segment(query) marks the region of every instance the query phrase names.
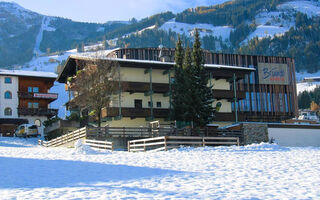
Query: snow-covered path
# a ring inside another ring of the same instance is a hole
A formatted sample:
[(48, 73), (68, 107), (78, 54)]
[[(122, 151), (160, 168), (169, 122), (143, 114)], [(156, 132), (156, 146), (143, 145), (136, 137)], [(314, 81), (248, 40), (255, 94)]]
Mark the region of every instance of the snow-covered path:
[(193, 148), (183, 148), (166, 152), (143, 153), (82, 151), (63, 148), (43, 148), (35, 145), (36, 141), (22, 139), (0, 138), (0, 199), (320, 199), (320, 148), (286, 148), (268, 144), (253, 145), (244, 147)]

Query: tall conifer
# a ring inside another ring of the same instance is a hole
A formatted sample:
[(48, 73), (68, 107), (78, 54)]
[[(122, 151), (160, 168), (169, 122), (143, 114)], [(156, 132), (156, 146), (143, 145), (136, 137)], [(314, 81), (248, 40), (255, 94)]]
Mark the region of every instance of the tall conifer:
[(175, 73), (173, 85), (172, 100), (172, 105), (173, 109), (171, 113), (171, 118), (180, 121), (184, 121), (185, 99), (184, 93), (185, 77), (183, 68), (184, 52), (181, 40), (179, 35), (176, 45), (175, 54), (175, 62), (174, 73)]

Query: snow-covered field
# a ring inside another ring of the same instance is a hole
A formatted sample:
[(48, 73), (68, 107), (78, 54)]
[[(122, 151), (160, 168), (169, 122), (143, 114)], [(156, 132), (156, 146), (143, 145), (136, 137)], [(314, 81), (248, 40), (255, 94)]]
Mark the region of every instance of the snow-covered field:
[(242, 147), (192, 148), (182, 148), (166, 152), (140, 153), (97, 151), (82, 151), (77, 149), (37, 147), (35, 139), (0, 138), (0, 199), (233, 199), (320, 199), (320, 148), (289, 148), (268, 144), (259, 144)]

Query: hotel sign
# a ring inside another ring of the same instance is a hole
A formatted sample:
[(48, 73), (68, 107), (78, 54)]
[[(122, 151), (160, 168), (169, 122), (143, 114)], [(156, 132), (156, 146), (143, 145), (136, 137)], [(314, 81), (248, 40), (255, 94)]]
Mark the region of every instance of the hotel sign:
[(50, 93), (52, 94), (48, 93), (34, 93), (34, 98), (38, 98), (49, 99), (56, 99), (59, 97), (57, 96), (59, 95), (55, 94)]
[(289, 84), (288, 73), (288, 69), (287, 64), (283, 64), (267, 63), (258, 63), (259, 83), (260, 84), (264, 84), (283, 85), (287, 85)]

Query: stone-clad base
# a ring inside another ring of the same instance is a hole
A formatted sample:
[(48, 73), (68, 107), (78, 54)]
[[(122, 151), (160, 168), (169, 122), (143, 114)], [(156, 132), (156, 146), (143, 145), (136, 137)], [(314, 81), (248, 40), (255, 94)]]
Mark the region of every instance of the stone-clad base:
[(242, 127), (243, 134), (244, 140), (243, 145), (253, 144), (254, 143), (269, 142), (268, 131), (268, 125), (266, 124), (245, 123), (244, 124), (243, 122)]

